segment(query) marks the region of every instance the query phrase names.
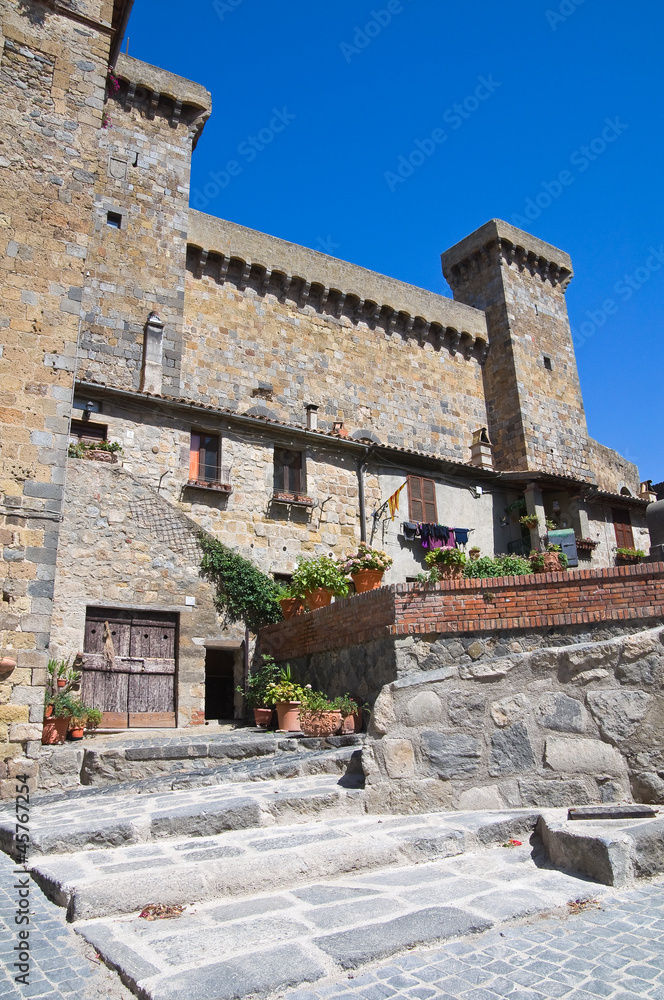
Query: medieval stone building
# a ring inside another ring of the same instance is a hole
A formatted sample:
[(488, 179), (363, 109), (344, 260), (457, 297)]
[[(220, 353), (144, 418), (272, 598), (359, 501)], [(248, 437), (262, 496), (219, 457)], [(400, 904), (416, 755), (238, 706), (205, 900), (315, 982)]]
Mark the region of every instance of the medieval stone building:
[[(0, 750), (12, 777), (19, 754), (38, 755), (46, 660), (83, 653), (95, 675), (88, 689), (114, 726), (190, 725), (233, 714), (233, 690), (241, 672), (243, 635), (220, 626), (209, 586), (199, 577), (198, 525), (278, 577), (289, 577), (300, 554), (345, 554), (364, 537), (395, 557), (387, 582), (411, 580), (422, 570), (424, 549), (407, 524), (428, 521), (466, 530), (484, 554), (525, 551), (537, 544), (546, 519), (597, 543), (584, 566), (610, 566), (617, 545), (649, 546), (637, 467), (588, 437), (565, 300), (573, 266), (566, 253), (495, 219), (443, 254), (443, 272), (455, 295), (453, 300), (188, 208), (191, 156), (212, 108), (205, 88), (117, 52), (130, 6), (127, 0), (0, 0), (0, 332), (2, 364), (0, 523), (3, 547), (0, 625)], [(69, 444), (102, 440), (121, 445), (118, 462), (68, 457)], [(99, 651), (108, 625), (122, 669), (110, 685)], [(505, 508), (521, 497), (542, 526), (526, 535)], [(384, 503), (405, 482), (397, 515), (391, 519)], [(141, 673), (146, 657), (162, 663), (157, 680)]]

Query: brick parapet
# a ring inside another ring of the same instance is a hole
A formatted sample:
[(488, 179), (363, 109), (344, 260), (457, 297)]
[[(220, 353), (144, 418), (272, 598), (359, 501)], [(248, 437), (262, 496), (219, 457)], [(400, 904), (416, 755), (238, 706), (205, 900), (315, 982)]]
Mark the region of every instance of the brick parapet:
[(381, 637), (435, 634), (447, 635), (633, 620), (664, 619), (664, 563), (648, 563), (631, 566), (541, 574), (528, 576), (451, 581), (425, 587), (412, 584), (395, 585), (338, 602), (328, 608), (268, 627), (261, 632), (261, 649), (279, 660), (358, 645)]

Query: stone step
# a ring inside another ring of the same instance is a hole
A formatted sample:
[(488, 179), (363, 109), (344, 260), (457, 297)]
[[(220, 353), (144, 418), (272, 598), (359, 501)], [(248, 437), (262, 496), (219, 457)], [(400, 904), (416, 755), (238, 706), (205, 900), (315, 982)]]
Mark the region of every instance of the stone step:
[[(203, 902), (187, 907), (180, 918), (148, 922), (136, 914), (119, 918), (104, 917), (75, 924), (75, 929), (94, 946), (107, 964), (118, 970), (127, 985), (144, 1000), (236, 1000), (245, 996), (262, 997), (292, 987), (316, 983), (319, 993), (333, 995), (343, 972), (399, 954), (418, 945), (434, 944), (478, 934), (530, 915), (568, 912), (566, 903), (589, 897), (609, 897), (611, 890), (547, 868), (528, 843), (518, 848), (495, 847), (425, 863), (347, 873), (322, 883), (316, 872), (304, 872), (297, 884), (277, 886), (278, 871), (270, 854), (256, 870), (243, 898)], [(358, 994), (374, 1000), (399, 994), (396, 979), (393, 988)], [(473, 998), (472, 983), (459, 981), (465, 997)], [(431, 997), (436, 990), (404, 994), (411, 997)], [(413, 824), (423, 819), (411, 817)]]
[[(116, 792), (116, 787), (83, 789), (63, 795), (38, 797), (31, 805), (30, 818), (31, 858), (50, 853), (71, 853), (90, 847), (115, 847), (120, 845), (143, 844), (155, 840), (179, 836), (197, 837), (213, 835), (224, 831), (305, 822), (322, 814), (331, 816), (364, 813), (364, 791), (341, 784), (337, 774), (264, 781), (226, 782), (208, 787), (151, 792), (143, 789), (139, 795)], [(6, 806), (0, 818), (0, 849), (14, 856), (15, 815)]]
[[(291, 888), (315, 879), (330, 879), (345, 873), (417, 863), (461, 853), (484, 844), (531, 836), (540, 814), (525, 810), (503, 813), (434, 814), (396, 817), (364, 816), (354, 813), (284, 828), (240, 830), (214, 835), (217, 820), (209, 827), (207, 814), (199, 807), (194, 815), (191, 806), (165, 806), (150, 817), (153, 839), (151, 843), (47, 856), (31, 861), (32, 875), (49, 898), (67, 909), (69, 919), (77, 920), (140, 910), (149, 903), (178, 904), (217, 900), (231, 896), (246, 896), (267, 879), (269, 886)], [(185, 836), (163, 839), (163, 831), (175, 832), (179, 815)], [(59, 836), (67, 837), (66, 827)]]
[(158, 787), (160, 779), (193, 777), (193, 785), (208, 772), (214, 772), (215, 780), (245, 781), (264, 778), (339, 771), (353, 749), (360, 749), (364, 741), (364, 734), (319, 738), (307, 738), (258, 730), (241, 729), (212, 735), (184, 733), (152, 736), (147, 733), (137, 738), (125, 735), (112, 738), (94, 737), (88, 745), (67, 745), (43, 752), (40, 768), (43, 792), (72, 789), (80, 785), (95, 787), (128, 784), (132, 791), (137, 783), (153, 782), (153, 787)]
[(553, 863), (560, 868), (578, 872), (606, 885), (619, 886), (629, 885), (636, 878), (651, 877), (664, 872), (664, 813), (656, 807), (644, 807), (656, 815), (630, 819), (619, 816), (615, 819), (595, 818), (586, 820), (572, 819), (547, 811), (543, 812), (537, 829)]

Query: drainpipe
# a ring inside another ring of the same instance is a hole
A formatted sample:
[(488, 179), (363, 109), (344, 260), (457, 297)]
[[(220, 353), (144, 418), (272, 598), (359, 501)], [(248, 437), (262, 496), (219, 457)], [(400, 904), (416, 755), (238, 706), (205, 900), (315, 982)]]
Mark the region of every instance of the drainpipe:
[(367, 542), (367, 531), (365, 501), (364, 474), (368, 465), (369, 454), (373, 451), (373, 445), (367, 448), (363, 457), (358, 464), (357, 477), (358, 475), (358, 492), (360, 512), (360, 524), (361, 542)]

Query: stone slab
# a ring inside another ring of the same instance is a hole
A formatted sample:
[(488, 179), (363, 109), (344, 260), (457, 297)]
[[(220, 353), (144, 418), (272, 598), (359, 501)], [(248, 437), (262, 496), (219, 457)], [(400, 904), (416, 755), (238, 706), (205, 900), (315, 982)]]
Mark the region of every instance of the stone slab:
[(492, 921), (454, 907), (431, 907), (387, 921), (383, 921), (314, 939), (314, 943), (343, 969), (351, 969), (401, 951), (414, 945), (449, 939), (486, 930), (492, 926)]

